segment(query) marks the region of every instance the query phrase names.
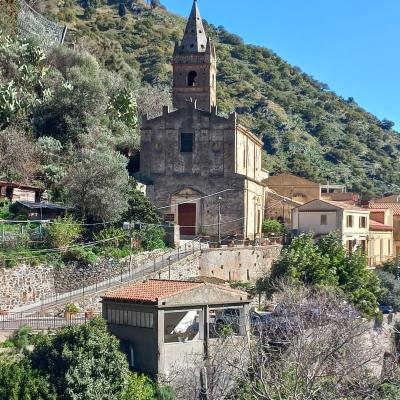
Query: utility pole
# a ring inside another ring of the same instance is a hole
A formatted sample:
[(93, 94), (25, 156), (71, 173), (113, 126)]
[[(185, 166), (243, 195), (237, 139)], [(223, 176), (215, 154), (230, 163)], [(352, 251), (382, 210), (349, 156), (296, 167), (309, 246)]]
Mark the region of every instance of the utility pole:
[(220, 247), (221, 243), (221, 203), (222, 197), (219, 196), (218, 199), (218, 244)]

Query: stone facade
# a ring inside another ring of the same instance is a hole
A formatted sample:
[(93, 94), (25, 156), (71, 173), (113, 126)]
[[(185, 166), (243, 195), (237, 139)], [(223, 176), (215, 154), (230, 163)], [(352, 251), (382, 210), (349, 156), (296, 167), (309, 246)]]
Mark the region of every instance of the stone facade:
[(145, 118), (142, 123), (141, 137), (140, 170), (138, 178), (148, 183), (148, 196), (163, 213), (173, 215), (174, 222), (181, 226), (181, 234), (190, 236), (199, 235), (216, 236), (218, 229), (218, 204), (221, 204), (221, 236), (240, 235), (251, 238), (261, 233), (264, 203), (264, 187), (261, 182), (265, 175), (262, 169), (262, 141), (248, 130), (239, 124), (235, 112), (225, 118), (218, 115), (216, 106), (216, 59), (215, 48), (206, 37), (196, 3), (194, 3), (182, 43), (176, 45), (173, 63), (174, 76), (173, 93), (173, 102), (177, 110), (171, 111), (165, 106), (161, 116), (153, 119)]
[(216, 76), (217, 72), (216, 53), (214, 44), (206, 37), (201, 17), (196, 3), (194, 3), (185, 31), (185, 34), (181, 43), (176, 43), (173, 58), (173, 104), (176, 109), (185, 108), (186, 102), (191, 99), (196, 102), (198, 108), (207, 111), (211, 111), (211, 107), (216, 106)]
[(286, 173), (271, 176), (267, 179), (263, 180), (264, 185), (278, 194), (298, 203), (303, 204), (316, 199), (321, 199), (321, 185), (301, 177)]

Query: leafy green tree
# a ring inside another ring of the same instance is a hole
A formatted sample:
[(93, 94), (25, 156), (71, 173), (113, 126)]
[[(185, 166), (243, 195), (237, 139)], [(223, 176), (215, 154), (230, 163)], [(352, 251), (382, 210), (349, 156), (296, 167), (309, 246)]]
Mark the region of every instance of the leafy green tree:
[(160, 248), (164, 248), (165, 244), (164, 239), (165, 233), (164, 229), (160, 226), (154, 225), (144, 225), (141, 229), (138, 234), (141, 244), (142, 248), (147, 251), (151, 251)]
[(284, 249), (278, 259), (273, 265), (271, 273), (271, 282), (284, 278), (311, 285), (337, 287), (343, 290), (351, 301), (360, 311), (369, 316), (375, 315), (377, 311), (377, 301), (380, 295), (379, 281), (373, 273), (367, 269), (367, 262), (365, 256), (359, 252), (347, 253), (344, 248), (340, 237), (335, 233), (331, 233), (315, 244), (312, 235), (302, 234), (295, 238), (289, 247)]
[(137, 189), (137, 183), (134, 179), (130, 178), (128, 185), (128, 210), (121, 216), (124, 221), (134, 222), (134, 221), (151, 224), (156, 224), (160, 223), (160, 218), (158, 213), (151, 201), (143, 195), (144, 194)]
[(107, 332), (106, 321), (94, 318), (87, 325), (63, 328), (54, 335), (46, 335), (38, 338), (34, 351), (28, 357), (32, 364), (33, 368), (42, 374), (48, 376), (50, 382), (55, 386), (59, 399), (66, 400), (118, 400), (127, 387), (129, 373), (128, 364), (126, 358), (119, 350), (119, 341)]
[(105, 221), (117, 221), (128, 208), (127, 195), (128, 174), (126, 169), (127, 163), (126, 157), (112, 149), (108, 142), (99, 137), (100, 142), (93, 143), (91, 148), (90, 143), (86, 143), (82, 149), (75, 154), (75, 159), (72, 167), (65, 181), (65, 188), (67, 193), (67, 197), (72, 204), (79, 209), (84, 219), (90, 217), (96, 220)]
[(132, 372), (129, 376), (128, 384), (127, 388), (123, 394), (120, 398), (120, 400), (157, 400), (157, 395), (155, 385), (151, 380), (151, 379), (144, 375), (140, 375)]
[(80, 135), (86, 133), (90, 127), (98, 121), (99, 115), (103, 115), (106, 111), (108, 102), (106, 88), (100, 76), (99, 66), (96, 60), (92, 57), (86, 55), (85, 64), (82, 66), (74, 66), (66, 70), (65, 75), (65, 80), (54, 87), (52, 95), (43, 101), (34, 111), (34, 126), (39, 136), (51, 136), (58, 140), (62, 143), (77, 142)]
[(30, 362), (25, 359), (18, 361), (0, 361), (0, 400), (58, 400), (54, 387), (44, 375), (42, 375), (32, 368)]

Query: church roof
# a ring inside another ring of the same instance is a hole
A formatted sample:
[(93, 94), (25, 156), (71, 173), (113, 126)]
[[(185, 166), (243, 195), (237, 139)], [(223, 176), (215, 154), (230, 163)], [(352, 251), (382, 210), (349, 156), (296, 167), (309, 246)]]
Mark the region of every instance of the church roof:
[(197, 4), (197, 0), (194, 0), (193, 6), (190, 14), (180, 48), (180, 53), (186, 53), (191, 54), (202, 53), (206, 52), (207, 42), (207, 37), (205, 33), (202, 19), (200, 15), (199, 9)]

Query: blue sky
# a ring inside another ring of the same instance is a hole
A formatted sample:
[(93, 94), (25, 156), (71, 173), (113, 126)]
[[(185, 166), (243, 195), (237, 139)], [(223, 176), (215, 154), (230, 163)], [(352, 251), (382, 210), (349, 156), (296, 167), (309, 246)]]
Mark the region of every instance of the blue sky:
[[(400, 132), (400, 0), (261, 0), (257, 1), (231, 0), (198, 0), (201, 14), (211, 24), (224, 26), (227, 30), (239, 35), (248, 43), (264, 46), (271, 49), (291, 64), (297, 66), (320, 81), (328, 84), (331, 89), (344, 97), (354, 97), (359, 105), (381, 118), (388, 118), (396, 123), (396, 129)], [(187, 17), (191, 8), (192, 0), (160, 0), (171, 11)]]

